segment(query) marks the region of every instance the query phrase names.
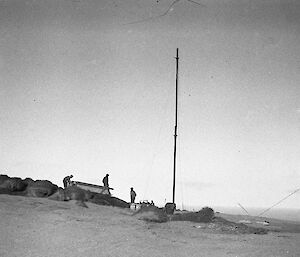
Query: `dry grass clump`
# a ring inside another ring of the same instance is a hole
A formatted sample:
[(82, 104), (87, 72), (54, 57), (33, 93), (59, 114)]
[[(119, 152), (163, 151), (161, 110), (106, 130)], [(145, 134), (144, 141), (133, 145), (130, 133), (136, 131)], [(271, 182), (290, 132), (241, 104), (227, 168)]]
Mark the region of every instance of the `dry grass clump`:
[(214, 211), (212, 208), (206, 207), (204, 208), (197, 212), (177, 213), (170, 217), (172, 221), (184, 221), (201, 222), (205, 223), (212, 222), (214, 218)]
[(220, 217), (215, 217), (213, 209), (208, 207), (206, 207), (197, 212), (178, 213), (173, 215), (170, 219), (173, 221), (188, 221), (200, 223), (206, 223), (199, 226), (196, 226), (197, 228), (208, 229), (213, 232), (233, 234), (267, 234), (267, 230), (263, 228), (256, 228), (248, 226), (244, 224), (232, 222)]
[(235, 234), (267, 234), (268, 230), (261, 228), (253, 227), (245, 225), (246, 224), (232, 222), (225, 219), (221, 217), (217, 217), (213, 220), (215, 221), (209, 226), (215, 230), (226, 233)]

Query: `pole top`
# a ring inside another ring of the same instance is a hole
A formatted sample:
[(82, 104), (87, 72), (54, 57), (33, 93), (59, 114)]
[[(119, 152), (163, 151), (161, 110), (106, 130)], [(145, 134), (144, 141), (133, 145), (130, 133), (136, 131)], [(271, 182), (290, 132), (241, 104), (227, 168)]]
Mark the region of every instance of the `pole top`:
[(179, 55), (178, 57), (179, 53), (179, 49), (177, 47), (176, 52), (176, 57), (174, 58), (179, 59)]

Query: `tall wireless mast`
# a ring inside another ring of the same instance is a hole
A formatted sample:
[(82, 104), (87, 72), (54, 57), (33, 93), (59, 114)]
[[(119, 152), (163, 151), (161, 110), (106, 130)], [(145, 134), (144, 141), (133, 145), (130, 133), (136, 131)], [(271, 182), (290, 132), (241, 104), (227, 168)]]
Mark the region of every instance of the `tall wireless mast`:
[(177, 132), (178, 114), (178, 64), (179, 62), (178, 49), (177, 47), (176, 60), (176, 91), (175, 112), (175, 120), (174, 137), (174, 151), (173, 168), (173, 198), (172, 203), (175, 204), (175, 185), (176, 167), (176, 155), (177, 137)]

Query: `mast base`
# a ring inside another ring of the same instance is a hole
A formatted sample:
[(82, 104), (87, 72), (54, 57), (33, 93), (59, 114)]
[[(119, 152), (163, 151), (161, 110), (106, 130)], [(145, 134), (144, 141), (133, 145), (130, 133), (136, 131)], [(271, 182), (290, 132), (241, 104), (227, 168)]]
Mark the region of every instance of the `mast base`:
[(166, 214), (171, 215), (173, 215), (175, 210), (176, 210), (176, 204), (174, 203), (166, 203), (165, 208), (165, 210)]

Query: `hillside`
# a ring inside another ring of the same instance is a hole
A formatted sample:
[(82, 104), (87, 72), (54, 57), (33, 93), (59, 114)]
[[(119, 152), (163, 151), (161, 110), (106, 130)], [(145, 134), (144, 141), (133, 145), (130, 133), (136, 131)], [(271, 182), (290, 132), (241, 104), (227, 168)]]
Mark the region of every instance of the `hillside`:
[(211, 226), (185, 221), (178, 221), (163, 223), (151, 223), (141, 220), (128, 209), (123, 209), (116, 207), (96, 205), (87, 201), (88, 208), (83, 208), (75, 204), (75, 201), (54, 201), (49, 199), (7, 195), (0, 195), (0, 256), (7, 257), (17, 256), (30, 257), (70, 256), (75, 257), (87, 256), (91, 257), (106, 256), (143, 256), (147, 257), (160, 256), (296, 256), (300, 251), (299, 241), (300, 233), (280, 232), (270, 232), (266, 235), (246, 234), (237, 234), (223, 233)]

